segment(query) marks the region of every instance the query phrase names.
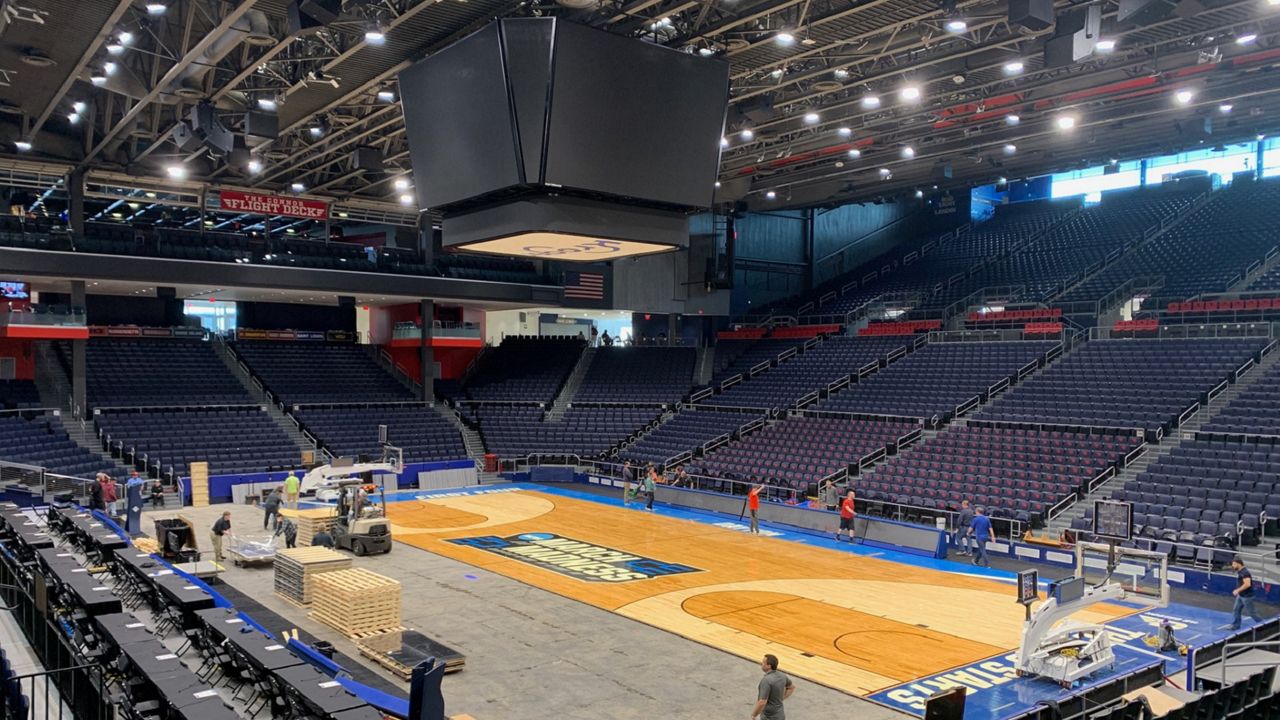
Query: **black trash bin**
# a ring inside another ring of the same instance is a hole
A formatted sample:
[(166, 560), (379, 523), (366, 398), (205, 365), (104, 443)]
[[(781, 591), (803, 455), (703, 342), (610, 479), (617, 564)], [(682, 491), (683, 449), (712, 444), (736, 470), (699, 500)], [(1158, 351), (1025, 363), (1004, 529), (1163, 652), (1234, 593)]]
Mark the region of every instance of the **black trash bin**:
[(335, 648), (329, 641), (317, 640), (312, 646), (314, 650), (328, 659), (332, 660), (335, 654)]
[(169, 558), (177, 557), (186, 546), (192, 545), (191, 529), (183, 520), (172, 519), (155, 519), (156, 537), (162, 557)]

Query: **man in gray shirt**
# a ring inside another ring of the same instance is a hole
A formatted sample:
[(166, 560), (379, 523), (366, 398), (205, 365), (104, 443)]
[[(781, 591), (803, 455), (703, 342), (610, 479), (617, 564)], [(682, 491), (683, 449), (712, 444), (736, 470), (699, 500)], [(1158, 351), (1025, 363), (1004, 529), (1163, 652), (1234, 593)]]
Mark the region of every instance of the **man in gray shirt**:
[(823, 505), (826, 510), (833, 511), (837, 509), (838, 495), (838, 491), (834, 480), (830, 480), (822, 487), (821, 496)]
[(973, 511), (968, 500), (962, 500), (953, 541), (959, 548), (958, 554), (962, 556), (967, 556), (971, 554), (969, 538), (970, 528), (974, 515)]
[(752, 720), (759, 718), (766, 720), (785, 720), (783, 701), (791, 696), (794, 690), (794, 686), (789, 678), (777, 669), (778, 661), (777, 657), (771, 654), (766, 654), (760, 665), (764, 675), (758, 686), (758, 698), (751, 715)]

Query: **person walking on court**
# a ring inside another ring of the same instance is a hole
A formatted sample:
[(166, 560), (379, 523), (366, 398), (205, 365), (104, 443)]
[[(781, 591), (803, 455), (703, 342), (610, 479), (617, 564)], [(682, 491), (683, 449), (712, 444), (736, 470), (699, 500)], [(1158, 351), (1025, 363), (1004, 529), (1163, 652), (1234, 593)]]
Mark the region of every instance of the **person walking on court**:
[(286, 517), (282, 519), (274, 533), (275, 536), (282, 536), (286, 544), (286, 549), (296, 548), (297, 526), (290, 518)]
[(974, 513), (968, 500), (962, 500), (953, 541), (955, 545), (959, 548), (958, 554), (961, 556), (967, 556), (971, 554), (970, 549), (969, 536)]
[(633, 496), (631, 491), (636, 480), (635, 471), (629, 459), (624, 464), (622, 471), (623, 487), (623, 501), (624, 507), (628, 506)]
[(222, 515), (213, 525), (211, 531), (211, 541), (215, 556), (215, 561), (220, 562), (224, 561), (223, 546), (223, 538), (231, 534), (231, 515), (230, 511), (225, 511)]
[(651, 462), (648, 467), (648, 471), (644, 483), (644, 490), (646, 494), (646, 511), (651, 512), (653, 511), (654, 498), (656, 490), (657, 473)]
[(839, 529), (834, 537), (838, 541), (840, 536), (840, 532), (845, 532), (847, 541), (853, 542), (856, 513), (855, 506), (856, 497), (854, 492), (851, 488), (847, 493), (846, 497), (841, 501), (840, 512), (840, 520)]
[(1222, 626), (1218, 629), (1236, 630), (1240, 629), (1242, 622), (1242, 615), (1246, 612), (1256, 623), (1260, 623), (1264, 620), (1259, 616), (1255, 607), (1255, 601), (1256, 593), (1252, 576), (1240, 556), (1235, 556), (1231, 562), (1231, 568), (1237, 572), (1238, 585), (1232, 592), (1234, 597), (1233, 616), (1231, 624)]
[(748, 493), (748, 505), (750, 516), (750, 533), (759, 534), (758, 518), (758, 514), (760, 503), (760, 493), (763, 488), (763, 484), (757, 483), (751, 487)]
[(994, 542), (996, 540), (994, 531), (989, 517), (985, 516), (984, 507), (978, 506), (970, 526), (970, 532), (973, 536), (975, 541), (975, 556), (972, 562), (976, 566), (990, 567), (986, 545), (988, 541)]
[(760, 666), (764, 676), (759, 683), (756, 703), (751, 714), (752, 720), (785, 720), (783, 702), (793, 694), (795, 687), (789, 677), (777, 670), (778, 660), (775, 655), (767, 654), (762, 659)]
[(290, 472), (284, 482), (286, 507), (297, 509), (299, 497), (300, 481), (294, 472)]
[(279, 512), (282, 501), (282, 488), (276, 487), (263, 503), (264, 510), (263, 525), (264, 530), (268, 529), (268, 523), (270, 522), (273, 532), (277, 527), (280, 519)]

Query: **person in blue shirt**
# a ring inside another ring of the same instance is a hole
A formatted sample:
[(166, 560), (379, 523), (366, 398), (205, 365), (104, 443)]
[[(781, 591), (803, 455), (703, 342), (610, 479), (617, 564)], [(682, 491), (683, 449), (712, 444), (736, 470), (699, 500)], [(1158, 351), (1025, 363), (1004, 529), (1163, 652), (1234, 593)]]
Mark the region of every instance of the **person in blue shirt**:
[(983, 507), (977, 506), (970, 527), (970, 531), (976, 542), (975, 556), (972, 562), (977, 566), (990, 567), (986, 546), (988, 540), (995, 542), (995, 536), (990, 519), (985, 514)]
[(1231, 567), (1237, 573), (1238, 585), (1232, 592), (1234, 600), (1232, 624), (1222, 626), (1218, 629), (1239, 630), (1242, 623), (1242, 615), (1247, 612), (1250, 617), (1259, 624), (1264, 620), (1258, 614), (1254, 604), (1256, 593), (1252, 576), (1241, 558), (1237, 556), (1231, 561)]

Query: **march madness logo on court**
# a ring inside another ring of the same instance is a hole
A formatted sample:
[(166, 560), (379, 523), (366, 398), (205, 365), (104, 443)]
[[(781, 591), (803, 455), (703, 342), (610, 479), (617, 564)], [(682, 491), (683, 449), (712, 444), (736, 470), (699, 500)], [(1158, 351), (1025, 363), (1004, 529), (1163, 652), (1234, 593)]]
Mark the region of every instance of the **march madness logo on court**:
[(488, 536), (448, 539), (450, 543), (480, 549), (562, 574), (583, 581), (617, 583), (702, 571), (690, 566), (660, 561), (549, 533), (524, 533), (508, 537)]

